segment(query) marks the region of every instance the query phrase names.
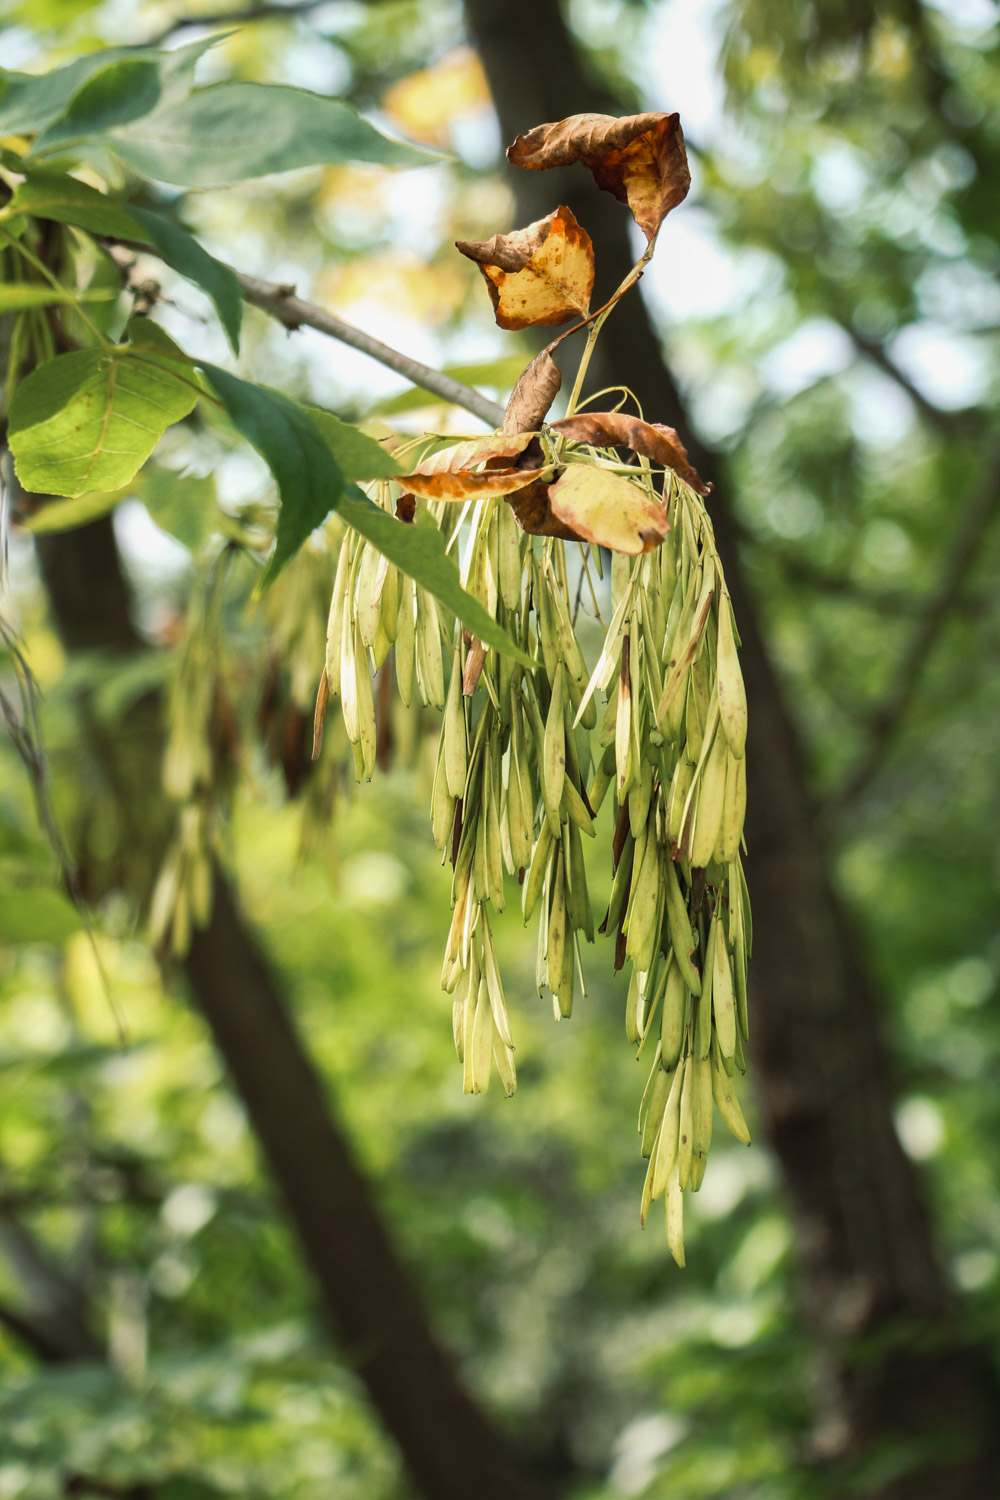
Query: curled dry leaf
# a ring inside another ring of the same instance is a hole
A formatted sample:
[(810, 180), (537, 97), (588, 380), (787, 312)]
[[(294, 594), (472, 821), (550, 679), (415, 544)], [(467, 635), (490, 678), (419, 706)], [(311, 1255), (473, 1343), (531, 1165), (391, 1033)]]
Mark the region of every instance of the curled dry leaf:
[(415, 474), (405, 477), (404, 481), (409, 491), (423, 499), (435, 501), (458, 502), (489, 496), (506, 495), (537, 479), (546, 472), (543, 467), (528, 471), (507, 468), (473, 472), (444, 473), (429, 475)]
[(457, 472), (470, 469), (477, 464), (496, 459), (513, 459), (521, 455), (535, 436), (533, 431), (493, 433), (485, 437), (461, 441), (441, 450), (422, 461), (412, 475), (399, 476), (398, 482), (407, 488), (409, 479), (416, 476)]
[(512, 434), (538, 430), (561, 386), (561, 375), (547, 347), (531, 360), (518, 379), (507, 404), (504, 420), (504, 432)]
[(556, 482), (548, 486), (548, 499), (554, 517), (570, 528), (579, 537), (617, 552), (636, 554), (650, 551), (660, 545), (668, 528), (664, 509), (639, 486), (614, 473), (591, 465), (570, 464)]
[(508, 235), (496, 235), (488, 242), (457, 241), (458, 251), (478, 263), (487, 282), (498, 325), (510, 331), (534, 326), (559, 324), (588, 313), (594, 278), (594, 254), (590, 237), (569, 209), (562, 205), (546, 217)]
[(599, 187), (611, 193), (628, 206), (650, 242), (668, 212), (685, 198), (690, 186), (690, 176), (679, 115), (653, 112), (624, 117), (590, 114), (573, 115), (561, 121), (539, 125), (525, 135), (519, 135), (506, 154), (511, 163), (535, 171), (581, 162), (590, 169)]
[(700, 496), (708, 496), (712, 487), (702, 480), (689, 461), (686, 450), (674, 429), (663, 424), (653, 424), (621, 412), (586, 412), (551, 423), (552, 430), (573, 441), (579, 441), (597, 447), (626, 447), (660, 465), (671, 469)]
[[(413, 473), (399, 476), (398, 481), (404, 491), (428, 500), (460, 502), (480, 497), (506, 495), (535, 480), (546, 471), (541, 459), (541, 450), (537, 447), (538, 459), (522, 468), (511, 467), (509, 461), (522, 455), (536, 437), (535, 433), (524, 432), (512, 434), (495, 433), (485, 438), (464, 441), (442, 450), (421, 463)], [(484, 470), (473, 467), (482, 463), (488, 464)]]

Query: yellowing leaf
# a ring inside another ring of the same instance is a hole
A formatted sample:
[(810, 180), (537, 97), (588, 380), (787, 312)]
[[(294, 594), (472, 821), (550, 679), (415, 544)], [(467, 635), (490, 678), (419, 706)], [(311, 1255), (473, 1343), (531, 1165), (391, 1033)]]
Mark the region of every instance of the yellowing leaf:
[(383, 96), (382, 109), (393, 123), (404, 133), (416, 140), (435, 147), (447, 147), (450, 142), (453, 122), (458, 117), (490, 108), (490, 92), (479, 57), (468, 47), (460, 47), (449, 52), (430, 67), (414, 73), (398, 81)]
[(598, 114), (577, 114), (556, 122), (543, 124), (518, 137), (506, 153), (512, 164), (531, 170), (543, 170), (580, 162), (590, 169), (599, 187), (612, 193), (621, 202), (626, 203), (648, 240), (652, 240), (667, 213), (686, 197), (691, 181), (678, 114), (648, 113), (619, 118)]
[(562, 323), (588, 313), (594, 278), (594, 253), (590, 237), (568, 207), (561, 206), (546, 217), (508, 235), (495, 235), (490, 241), (457, 241), (459, 251), (478, 263), (487, 283), (499, 327), (510, 330)]
[(636, 554), (650, 551), (660, 545), (668, 528), (664, 509), (639, 486), (614, 473), (591, 465), (570, 464), (557, 481), (549, 486), (548, 496), (553, 515), (582, 538), (617, 552)]

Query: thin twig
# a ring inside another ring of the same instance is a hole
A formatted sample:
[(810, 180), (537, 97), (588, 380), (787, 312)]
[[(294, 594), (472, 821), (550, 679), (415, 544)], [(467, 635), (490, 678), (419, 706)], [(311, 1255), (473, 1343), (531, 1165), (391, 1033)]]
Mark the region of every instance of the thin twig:
[(268, 281), (236, 271), (245, 301), (265, 311), (291, 331), (307, 326), (354, 348), (392, 369), (413, 383), (468, 411), (493, 428), (503, 424), (503, 408), (468, 386), (394, 349), (323, 309), (298, 297), (292, 287)]
[(228, 11), (224, 10), (204, 14), (195, 13), (175, 18), (152, 37), (137, 45), (142, 48), (156, 48), (186, 30), (197, 28), (232, 27), (270, 19), (294, 19), (308, 14), (326, 4), (329, 0), (295, 0), (289, 4), (282, 4), (275, 0), (266, 0), (263, 4)]
[(836, 817), (866, 788), (878, 772), (886, 750), (897, 733), (915, 695), (922, 674), (937, 639), (957, 603), (964, 581), (976, 560), (985, 534), (1000, 508), (1000, 444), (994, 450), (981, 481), (954, 536), (953, 546), (946, 558), (936, 587), (926, 601), (920, 620), (898, 666), (893, 684), (871, 721), (869, 741), (841, 786), (827, 800), (822, 811), (826, 819)]

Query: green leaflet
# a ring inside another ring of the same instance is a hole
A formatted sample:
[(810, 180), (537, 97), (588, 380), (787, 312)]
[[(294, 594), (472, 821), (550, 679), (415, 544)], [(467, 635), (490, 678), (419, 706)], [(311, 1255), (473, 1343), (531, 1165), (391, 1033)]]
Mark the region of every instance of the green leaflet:
[(153, 334), (140, 326), (143, 320), (132, 320), (132, 344), (77, 351), (44, 362), (18, 388), (10, 411), (9, 440), (20, 482), (28, 492), (74, 497), (94, 491), (115, 491), (127, 483), (147, 459), (165, 429), (191, 411), (198, 395), (193, 378), (184, 379), (184, 357), (160, 329)]
[(274, 549), (262, 579), (262, 586), (269, 584), (312, 532), (338, 504), (344, 487), (343, 475), (330, 449), (304, 407), (281, 393), (245, 381), (213, 365), (200, 366), (237, 430), (265, 459), (277, 482), (281, 502)]
[(366, 480), (378, 478), (389, 478), (402, 472), (401, 466), (379, 442), (333, 414), (320, 408), (308, 406), (306, 410), (330, 448), (345, 478)]
[(82, 925), (82, 918), (68, 899), (57, 890), (47, 885), (24, 885), (4, 888), (0, 900), (0, 942), (8, 943), (29, 942), (61, 943)]
[(111, 133), (107, 143), (127, 164), (152, 179), (185, 186), (214, 186), (316, 164), (361, 161), (390, 166), (416, 166), (442, 159), (439, 154), (386, 138), (344, 102), (290, 86), (235, 82), (198, 90), (179, 103)]
[(69, 499), (54, 501), (45, 505), (23, 523), (28, 530), (35, 534), (43, 534), (62, 531), (85, 525), (112, 510), (124, 497), (119, 489), (109, 492), (97, 491)]
[(146, 49), (114, 48), (90, 53), (65, 66), (40, 75), (17, 73), (0, 69), (0, 136), (39, 134), (58, 121), (70, 107), (76, 94), (99, 72), (118, 62), (155, 62), (159, 73), (159, 103), (164, 105), (184, 96), (190, 90), (194, 67), (199, 57), (222, 38), (218, 35), (168, 52)]
[(405, 525), (374, 504), (356, 486), (348, 486), (337, 508), (338, 514), (403, 571), (434, 596), (486, 644), (532, 668), (537, 664), (517, 647), (481, 604), (461, 586), (458, 568), (445, 549), (445, 539), (434, 519), (423, 509), (418, 508), (414, 525)]
[(115, 126), (125, 124), (150, 113), (160, 102), (160, 72), (156, 60), (133, 57), (112, 63), (98, 70), (76, 91), (64, 112), (48, 128), (36, 143), (35, 151), (48, 151), (67, 142), (101, 136)]
[(131, 241), (148, 242), (167, 265), (203, 289), (213, 301), (234, 352), (238, 352), (243, 303), (238, 279), (229, 267), (212, 257), (190, 233), (146, 209), (128, 207), (70, 176), (56, 173), (37, 173), (20, 185), (11, 201), (10, 211), (73, 225), (94, 234), (103, 234)]

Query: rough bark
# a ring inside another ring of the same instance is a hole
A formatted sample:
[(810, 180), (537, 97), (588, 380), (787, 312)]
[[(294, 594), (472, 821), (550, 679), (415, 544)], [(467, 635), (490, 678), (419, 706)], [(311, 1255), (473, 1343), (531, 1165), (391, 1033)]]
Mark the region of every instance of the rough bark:
[[(717, 485), (711, 505), (743, 641), (742, 659), (750, 709), (748, 824), (748, 874), (756, 919), (752, 974), (753, 1079), (764, 1127), (780, 1163), (795, 1225), (803, 1308), (823, 1354), (813, 1458), (837, 1469), (862, 1464), (883, 1445), (929, 1442), (918, 1468), (901, 1477), (872, 1481), (864, 1493), (882, 1500), (977, 1500), (998, 1489), (994, 1431), (979, 1363), (958, 1339), (917, 1176), (894, 1131), (892, 1073), (880, 1028), (876, 993), (829, 872), (827, 854), (814, 818), (799, 745), (727, 525), (725, 464), (695, 436), (640, 296), (633, 293), (612, 316), (601, 336), (588, 388), (623, 381), (637, 393), (647, 418), (676, 426), (698, 471)], [(591, 82), (555, 0), (465, 0), (468, 23), (488, 76), (505, 142), (537, 124), (581, 112), (626, 113)], [(630, 261), (627, 214), (580, 169), (539, 173), (510, 171), (521, 223), (537, 219), (558, 202), (566, 203), (594, 238), (599, 279), (596, 299), (622, 278)], [(669, 220), (660, 253), (669, 258)]]
[[(330, 1105), (325, 1089), (296, 1030), (278, 985), (240, 915), (232, 891), (220, 871), (209, 926), (195, 935), (184, 968), (193, 998), (209, 1024), (282, 1195), (319, 1292), (325, 1317), (403, 1458), (416, 1487), (431, 1500), (543, 1500), (549, 1492), (526, 1468), (509, 1442), (464, 1389), (452, 1362), (436, 1341), (411, 1280), (400, 1261)], [(37, 551), (55, 622), (67, 649), (127, 652), (141, 645), (132, 622), (110, 521), (106, 518), (78, 531), (44, 538)], [(132, 816), (159, 824), (157, 705), (138, 705), (146, 748), (144, 790)], [(102, 745), (102, 761), (112, 753)]]

